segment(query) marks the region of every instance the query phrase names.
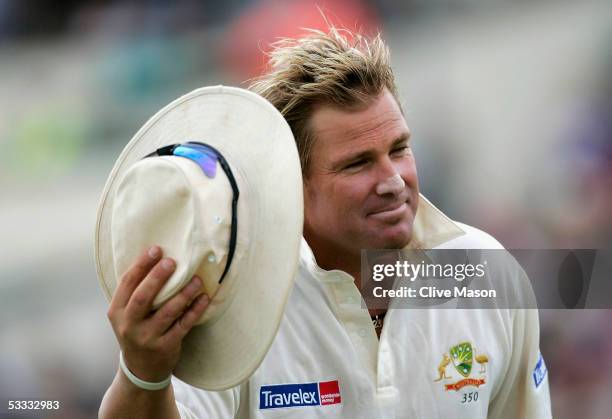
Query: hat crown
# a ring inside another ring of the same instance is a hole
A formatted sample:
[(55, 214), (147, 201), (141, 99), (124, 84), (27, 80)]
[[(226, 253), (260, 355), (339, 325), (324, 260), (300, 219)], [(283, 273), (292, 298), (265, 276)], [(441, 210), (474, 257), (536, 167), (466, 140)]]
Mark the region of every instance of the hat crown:
[(142, 249), (156, 244), (161, 246), (165, 256), (187, 262), (176, 267), (175, 271), (156, 296), (152, 307), (157, 308), (172, 296), (189, 281), (192, 271), (202, 279), (204, 291), (211, 297), (215, 294), (227, 261), (231, 226), (231, 204), (233, 192), (223, 170), (218, 170), (215, 178), (207, 177), (197, 163), (183, 157), (163, 156), (143, 159), (132, 166), (120, 180), (113, 206), (111, 235), (116, 277), (127, 271)]

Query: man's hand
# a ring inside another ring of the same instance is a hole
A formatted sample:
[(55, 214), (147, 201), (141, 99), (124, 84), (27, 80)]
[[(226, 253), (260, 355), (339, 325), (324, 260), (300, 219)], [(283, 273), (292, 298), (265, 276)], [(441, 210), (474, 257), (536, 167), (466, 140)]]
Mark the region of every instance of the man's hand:
[(162, 258), (162, 250), (157, 246), (153, 246), (138, 258), (132, 267), (123, 275), (110, 304), (107, 314), (122, 351), (126, 363), (131, 372), (143, 380), (154, 382), (162, 381), (171, 374), (179, 360), (182, 341), (208, 306), (209, 298), (201, 292), (202, 286), (201, 279), (195, 276), (181, 291), (152, 313), (152, 304), (155, 297), (175, 269), (175, 262), (169, 258)]

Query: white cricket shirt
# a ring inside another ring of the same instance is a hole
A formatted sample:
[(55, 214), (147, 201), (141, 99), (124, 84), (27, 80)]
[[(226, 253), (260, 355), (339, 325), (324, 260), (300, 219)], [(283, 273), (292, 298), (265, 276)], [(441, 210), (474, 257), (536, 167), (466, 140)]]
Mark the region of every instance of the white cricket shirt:
[[(388, 311), (379, 342), (368, 311), (361, 307), (362, 297), (351, 276), (341, 270), (326, 271), (317, 266), (313, 253), (303, 239), (298, 275), (277, 335), (263, 362), (250, 379), (236, 388), (219, 392), (208, 392), (188, 385), (173, 377), (173, 384), (178, 407), (183, 419), (226, 418), (454, 418), (458, 419), (499, 418), (551, 418), (547, 370), (539, 352), (539, 327), (537, 310), (496, 309), (492, 310), (464, 309), (400, 309)], [(500, 244), (488, 234), (469, 226), (453, 222), (421, 196), (410, 247), (419, 248), (480, 249), (501, 248)], [(463, 356), (469, 359), (470, 369), (452, 361)]]

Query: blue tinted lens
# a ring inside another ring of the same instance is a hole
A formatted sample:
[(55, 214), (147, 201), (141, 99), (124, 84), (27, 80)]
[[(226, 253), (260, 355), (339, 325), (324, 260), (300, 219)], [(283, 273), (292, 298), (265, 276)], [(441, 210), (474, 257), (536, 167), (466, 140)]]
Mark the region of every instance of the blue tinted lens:
[(218, 158), (216, 153), (212, 150), (204, 146), (196, 144), (181, 144), (173, 150), (173, 155), (188, 158), (195, 162), (200, 166), (207, 177), (212, 178), (216, 177), (217, 164)]

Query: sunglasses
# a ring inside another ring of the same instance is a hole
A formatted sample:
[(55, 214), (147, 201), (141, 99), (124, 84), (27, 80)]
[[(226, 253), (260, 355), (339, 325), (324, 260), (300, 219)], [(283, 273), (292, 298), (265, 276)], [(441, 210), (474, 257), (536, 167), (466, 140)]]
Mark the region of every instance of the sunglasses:
[(229, 165), (221, 153), (210, 145), (199, 142), (190, 142), (169, 145), (160, 148), (144, 157), (161, 156), (175, 156), (187, 158), (197, 163), (205, 175), (209, 178), (214, 179), (217, 173), (217, 163), (219, 163), (227, 178), (233, 191), (232, 206), (232, 217), (229, 248), (227, 262), (224, 270), (218, 283), (222, 282), (231, 264), (235, 250), (237, 233), (237, 205), (239, 194), (239, 190), (236, 182)]

